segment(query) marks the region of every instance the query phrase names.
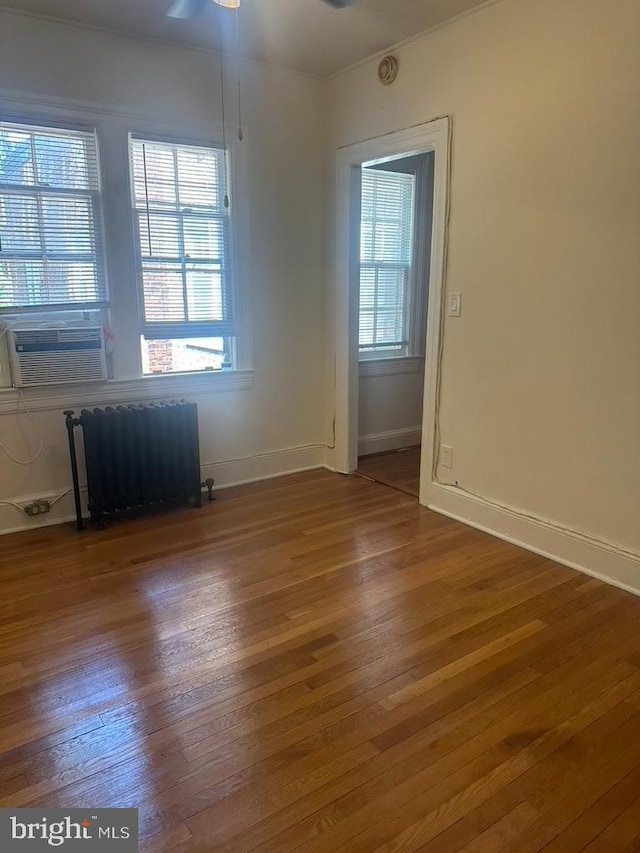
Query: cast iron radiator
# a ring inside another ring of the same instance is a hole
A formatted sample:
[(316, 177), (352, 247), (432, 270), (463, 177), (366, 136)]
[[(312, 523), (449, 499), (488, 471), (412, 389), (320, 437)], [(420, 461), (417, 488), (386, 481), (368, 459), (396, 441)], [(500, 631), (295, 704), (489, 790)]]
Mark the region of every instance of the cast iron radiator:
[[(92, 522), (103, 528), (105, 514), (169, 503), (189, 502), (196, 506), (201, 506), (201, 481), (198, 432), (197, 407), (196, 403), (174, 402), (169, 403), (121, 406), (81, 411), (80, 418), (74, 418), (74, 411), (65, 411), (73, 479), (78, 530), (83, 530), (82, 511), (74, 430), (78, 426), (82, 428), (88, 492), (88, 507)], [(207, 481), (210, 498), (213, 481)]]

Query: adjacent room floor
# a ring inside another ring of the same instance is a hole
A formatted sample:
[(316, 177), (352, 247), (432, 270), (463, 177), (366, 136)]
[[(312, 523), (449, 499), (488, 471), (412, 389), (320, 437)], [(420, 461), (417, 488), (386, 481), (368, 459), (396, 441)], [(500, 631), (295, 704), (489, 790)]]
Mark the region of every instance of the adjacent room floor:
[(364, 456), (360, 456), (358, 460), (358, 473), (375, 481), (399, 490), (415, 497), (419, 497), (420, 463), (421, 450), (420, 446), (414, 446), (409, 448)]
[(421, 508), (412, 497), (361, 478), (314, 471), (227, 491), (203, 508), (113, 524), (106, 531), (77, 534), (68, 526), (3, 537), (0, 555), (0, 794), (2, 806), (139, 806), (143, 851), (370, 853), (384, 851), (623, 851), (640, 840), (640, 601), (631, 595)]

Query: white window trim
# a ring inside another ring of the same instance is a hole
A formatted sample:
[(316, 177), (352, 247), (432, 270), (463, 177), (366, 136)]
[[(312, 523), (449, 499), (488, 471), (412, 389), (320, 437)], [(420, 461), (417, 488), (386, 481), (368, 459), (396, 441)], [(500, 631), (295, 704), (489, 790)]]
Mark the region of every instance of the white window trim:
[[(217, 154), (224, 151), (224, 144), (222, 140), (211, 140), (206, 144), (190, 140), (161, 137), (145, 137), (130, 133), (129, 137), (131, 205), (134, 228), (134, 242), (136, 253), (136, 265), (141, 335), (148, 326), (161, 326), (163, 322), (146, 320), (144, 271), (145, 261), (155, 262), (155, 258), (149, 246), (150, 253), (148, 257), (143, 254), (141, 235), (141, 229), (151, 228), (148, 216), (169, 215), (184, 223), (192, 213), (186, 212), (183, 204), (178, 204), (175, 209), (170, 210), (155, 207), (149, 199), (141, 206), (135, 194), (134, 161), (133, 144), (150, 145), (162, 145), (211, 151)], [(194, 329), (192, 336), (199, 338), (235, 338), (235, 327), (236, 323), (234, 291), (235, 287), (231, 241), (231, 221), (234, 210), (233, 206), (230, 211), (214, 210), (208, 212), (209, 216), (219, 222), (224, 233), (222, 266), (223, 276), (223, 289), (231, 299), (231, 307), (233, 334), (220, 330), (207, 335)], [(225, 173), (224, 193), (230, 198), (228, 167), (229, 163), (228, 150), (222, 157)], [(177, 200), (180, 192), (177, 172), (174, 176), (174, 187)], [(191, 320), (173, 321), (172, 326), (187, 326)], [(171, 340), (173, 336), (168, 329), (164, 338), (155, 337), (156, 340)], [(184, 303), (185, 315), (189, 312), (188, 301)], [(186, 259), (182, 258), (183, 274)]]
[[(155, 115), (114, 108), (103, 104), (33, 95), (0, 88), (0, 115), (6, 119), (41, 125), (91, 127), (96, 129), (103, 200), (105, 240), (105, 262), (110, 298), (110, 323), (116, 339), (114, 359), (114, 377), (98, 386), (105, 393), (95, 394), (96, 385), (87, 383), (86, 393), (78, 384), (42, 388), (42, 396), (49, 400), (57, 399), (72, 400), (112, 402), (158, 399), (166, 395), (241, 390), (253, 386), (253, 345), (250, 286), (251, 274), (248, 253), (240, 248), (250, 245), (250, 213), (244, 200), (249, 199), (248, 149), (251, 143), (250, 132), (245, 129), (243, 141), (232, 140), (228, 145), (229, 195), (244, 201), (232, 212), (231, 233), (231, 254), (234, 279), (233, 289), (236, 324), (236, 363), (234, 369), (218, 371), (199, 371), (152, 376), (142, 374), (135, 250), (133, 244), (134, 225), (129, 186), (129, 133), (168, 138), (205, 145), (222, 138), (221, 124), (189, 121), (187, 140), (184, 121), (172, 121)], [(12, 408), (11, 399), (18, 393), (10, 387), (0, 387), (1, 408)], [(26, 392), (27, 401), (40, 399), (35, 388)], [(66, 402), (41, 408), (66, 408)], [(115, 261), (115, 242), (119, 244), (119, 259)], [(114, 219), (118, 221), (117, 237), (113, 233)], [(123, 187), (123, 175), (128, 179)]]
[(360, 212), (359, 192), (360, 188), (359, 174), (363, 163), (375, 161), (379, 162), (429, 151), (435, 152), (434, 197), (426, 341), (420, 503), (427, 506), (430, 501), (437, 435), (435, 427), (439, 390), (441, 329), (443, 297), (445, 288), (449, 202), (451, 134), (451, 117), (444, 116), (423, 124), (343, 147), (336, 154), (335, 190), (336, 194), (335, 248), (335, 277), (332, 283), (330, 297), (333, 303), (333, 323), (328, 341), (334, 357), (335, 393), (334, 423), (335, 447), (328, 449), (325, 459), (327, 467), (348, 474), (357, 468), (358, 448), (358, 321), (357, 282), (359, 254), (349, 224), (358, 220)]
[[(248, 204), (235, 204), (235, 199), (249, 199), (247, 148), (247, 133), (243, 133), (243, 142), (227, 141), (227, 158), (228, 190), (231, 202), (231, 213), (229, 227), (230, 244), (229, 249), (233, 279), (232, 288), (233, 308), (236, 328), (235, 345), (235, 368), (230, 372), (252, 370), (253, 364), (251, 301), (248, 294), (249, 282), (248, 252), (242, 251), (242, 247), (250, 245)], [(160, 126), (154, 123), (137, 121), (129, 129), (127, 135), (127, 163), (129, 163), (129, 139), (136, 138), (173, 142), (179, 144), (221, 147), (223, 135), (221, 126), (204, 124), (198, 133), (191, 125), (187, 137), (181, 124), (179, 133), (174, 127)], [(130, 228), (134, 259), (133, 270), (135, 277), (136, 317), (138, 325), (138, 342), (142, 329), (141, 296), (138, 275), (139, 254), (136, 233), (135, 213), (129, 192), (128, 199)], [(205, 371), (196, 371), (192, 373), (166, 374), (175, 377), (180, 376), (187, 381), (193, 376), (200, 376)], [(138, 344), (138, 366), (140, 375), (146, 380), (155, 377), (144, 374), (142, 370), (142, 354)], [(209, 373), (210, 380), (221, 374)]]
[(0, 388), (0, 415), (24, 414), (23, 394), (29, 411), (62, 411), (66, 409), (89, 408), (111, 404), (166, 400), (170, 397), (189, 395), (200, 397), (215, 393), (247, 390), (253, 387), (254, 370), (226, 370), (212, 374), (205, 371), (187, 374), (167, 374), (147, 376), (132, 380), (109, 380), (103, 383), (76, 383), (72, 386), (60, 385), (26, 389), (22, 392), (13, 388)]

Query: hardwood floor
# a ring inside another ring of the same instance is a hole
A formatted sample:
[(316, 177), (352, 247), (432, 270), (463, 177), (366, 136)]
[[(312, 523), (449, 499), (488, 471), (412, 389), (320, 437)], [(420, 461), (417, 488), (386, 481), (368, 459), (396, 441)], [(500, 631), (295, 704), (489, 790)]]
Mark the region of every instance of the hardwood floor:
[(387, 452), (358, 457), (358, 473), (386, 485), (416, 497), (419, 497), (420, 463), (421, 450), (420, 445), (396, 451)]
[(69, 526), (3, 537), (0, 550), (0, 806), (139, 806), (143, 851), (306, 852), (320, 853), (534, 851), (607, 853), (640, 848), (640, 601), (635, 597), (418, 507), (414, 498), (360, 478), (315, 471), (222, 492), (212, 506), (114, 524), (104, 532), (75, 533)]

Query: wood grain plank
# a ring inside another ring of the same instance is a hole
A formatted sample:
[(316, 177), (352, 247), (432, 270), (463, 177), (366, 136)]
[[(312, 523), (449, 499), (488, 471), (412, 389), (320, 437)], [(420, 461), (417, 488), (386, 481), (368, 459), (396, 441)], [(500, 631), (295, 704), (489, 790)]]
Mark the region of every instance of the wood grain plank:
[[(77, 535), (70, 525), (4, 536), (0, 568), (0, 804), (8, 806), (134, 806), (140, 809), (141, 849), (150, 853), (294, 853), (371, 853), (376, 850), (452, 853), (456, 851), (615, 851), (638, 846), (640, 766), (640, 603), (635, 597), (427, 510), (405, 493), (360, 478), (313, 471), (225, 490), (212, 505), (112, 523), (106, 531)], [(399, 487), (410, 487), (409, 455), (397, 472)]]

